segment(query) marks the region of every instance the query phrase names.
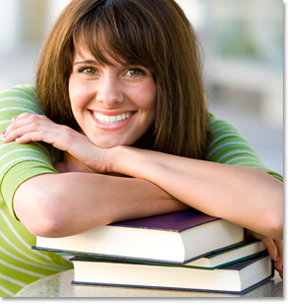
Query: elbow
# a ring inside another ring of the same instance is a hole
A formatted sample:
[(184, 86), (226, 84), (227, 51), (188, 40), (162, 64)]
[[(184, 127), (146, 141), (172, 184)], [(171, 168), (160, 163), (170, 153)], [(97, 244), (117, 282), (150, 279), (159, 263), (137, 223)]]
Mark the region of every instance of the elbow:
[(31, 233), (36, 236), (49, 238), (58, 237), (63, 237), (63, 234), (61, 234), (63, 227), (57, 216), (53, 216), (54, 214), (55, 213), (47, 212), (43, 213), (43, 211), (41, 211), (36, 214), (38, 215), (39, 219), (34, 219), (33, 223), (30, 221), (26, 226), (26, 227), (29, 231)]
[(18, 203), (18, 205), (14, 206), (15, 212), (18, 218), (21, 222), (27, 229), (31, 233), (36, 236), (47, 237), (60, 237), (65, 225), (62, 218), (62, 214), (59, 210), (60, 204), (60, 199), (55, 196), (49, 191), (49, 195), (44, 191), (38, 190), (33, 192), (33, 194), (25, 198), (25, 202)]
[(283, 217), (284, 219), (283, 212), (283, 182), (273, 177), (273, 183), (271, 183), (274, 189), (270, 189), (266, 194), (266, 200), (269, 200), (270, 203), (272, 203), (269, 208), (266, 209), (265, 218), (263, 222), (266, 227), (267, 235), (272, 238), (278, 240), (283, 240)]
[(283, 183), (279, 181), (277, 181), (277, 194), (275, 197), (275, 202), (274, 215), (272, 218), (271, 225), (271, 229), (274, 234), (274, 239), (281, 240), (283, 240), (283, 222), (284, 218), (283, 211)]
[(278, 240), (282, 240), (283, 238), (283, 193), (282, 196), (278, 196), (280, 197), (278, 201), (275, 201), (275, 205), (268, 211), (266, 211), (266, 216), (264, 221), (263, 222), (266, 231), (268, 236), (274, 239)]
[(266, 230), (268, 231), (268, 236), (276, 240), (283, 240), (283, 215), (277, 215), (275, 216), (271, 215), (268, 218)]

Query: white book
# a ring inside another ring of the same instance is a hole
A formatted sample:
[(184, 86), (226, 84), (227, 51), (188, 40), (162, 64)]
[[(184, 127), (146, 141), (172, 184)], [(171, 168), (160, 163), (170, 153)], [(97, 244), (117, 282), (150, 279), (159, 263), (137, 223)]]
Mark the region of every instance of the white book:
[(268, 254), (252, 258), (217, 269), (205, 269), (189, 267), (182, 265), (175, 266), (126, 262), (98, 260), (91, 258), (84, 258), (76, 257), (71, 259), (74, 265), (74, 279), (73, 284), (77, 284), (119, 286), (164, 289), (206, 291), (234, 293), (244, 293), (266, 281), (274, 276), (274, 269), (270, 258)]

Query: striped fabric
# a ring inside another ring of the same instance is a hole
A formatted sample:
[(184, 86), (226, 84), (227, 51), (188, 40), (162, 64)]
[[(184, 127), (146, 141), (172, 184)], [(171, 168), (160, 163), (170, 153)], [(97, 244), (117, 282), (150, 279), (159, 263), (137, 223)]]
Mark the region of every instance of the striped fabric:
[[(3, 145), (1, 138), (0, 141), (0, 229), (0, 297), (11, 297), (24, 286), (38, 279), (51, 274), (72, 268), (72, 265), (64, 262), (62, 258), (51, 253), (31, 250), (31, 246), (35, 245), (35, 238), (19, 221), (15, 220), (12, 208), (12, 200), (14, 192), (21, 183), (34, 176), (47, 173), (56, 173), (52, 166), (52, 161), (57, 157), (53, 155), (52, 147), (42, 145), (38, 143), (19, 145), (14, 142)], [(24, 112), (43, 114), (42, 110), (37, 103), (37, 99), (34, 88), (30, 86), (22, 86), (6, 90), (0, 93), (0, 132), (3, 132), (11, 122), (12, 117)]]
[[(58, 158), (57, 151), (50, 146), (37, 143), (32, 143), (19, 145), (14, 142), (5, 145), (0, 138), (0, 297), (7, 297), (12, 296), (19, 290), (26, 285), (40, 278), (54, 273), (72, 268), (71, 264), (66, 263), (62, 258), (51, 253), (31, 250), (31, 246), (35, 245), (35, 238), (16, 218), (13, 212), (12, 203), (14, 193), (18, 186), (26, 180), (37, 175), (49, 173), (57, 173), (51, 164)], [(263, 170), (282, 180), (281, 176), (268, 170), (262, 163), (243, 136), (232, 126), (226, 122), (218, 119), (211, 115), (209, 124), (214, 135), (206, 158), (211, 161), (237, 165), (252, 166)], [(4, 131), (11, 122), (11, 118), (23, 112), (42, 114), (41, 108), (37, 101), (35, 89), (31, 86), (18, 86), (0, 93), (0, 132)]]
[(210, 144), (207, 155), (206, 159), (210, 161), (221, 163), (243, 166), (247, 166), (257, 168), (262, 170), (266, 172), (283, 181), (283, 177), (280, 175), (270, 170), (264, 165), (255, 152), (249, 143), (245, 138), (239, 131), (226, 121), (217, 119), (216, 117), (211, 114), (210, 117), (209, 126), (213, 134), (213, 138)]

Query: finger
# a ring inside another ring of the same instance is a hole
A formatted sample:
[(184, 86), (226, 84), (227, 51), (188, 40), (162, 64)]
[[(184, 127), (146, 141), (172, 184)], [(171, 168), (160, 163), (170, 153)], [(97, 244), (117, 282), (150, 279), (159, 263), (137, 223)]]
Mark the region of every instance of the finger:
[(38, 131), (34, 131), (30, 132), (27, 132), (22, 135), (18, 135), (15, 139), (16, 143), (21, 144), (23, 144), (31, 142), (42, 142), (50, 143), (46, 140), (44, 140), (43, 133), (44, 132)]
[(280, 268), (277, 266), (276, 265), (277, 262), (274, 263), (274, 267), (278, 272), (280, 277), (283, 279), (283, 262)]
[(12, 120), (13, 122), (22, 120), (23, 119), (30, 118), (34, 119), (33, 118), (41, 117), (45, 117), (44, 115), (40, 115), (35, 113), (23, 112), (25, 113), (20, 113), (20, 114), (13, 117), (12, 116)]
[[(16, 143), (21, 144), (32, 142), (44, 142), (52, 145), (60, 150), (64, 151), (68, 151), (71, 145), (71, 137), (72, 139), (71, 133), (77, 133), (70, 128), (52, 123), (49, 125), (45, 126), (40, 126), (39, 128), (30, 130), (31, 125), (25, 127), (20, 131), (24, 134), (16, 137)], [(75, 141), (74, 145), (79, 146)], [(26, 131), (28, 132), (23, 132), (23, 130)]]
[(279, 272), (279, 276), (283, 279), (283, 243), (281, 246), (280, 241), (274, 241), (273, 239), (264, 237), (262, 240), (263, 243), (266, 247), (268, 251), (270, 257), (274, 262), (274, 268)]
[[(56, 124), (49, 120), (47, 117), (43, 116), (35, 115), (27, 113), (24, 113), (16, 117), (12, 118), (13, 123), (2, 133), (2, 138), (5, 143), (10, 142), (17, 139), (17, 143), (26, 143), (33, 140), (31, 139), (27, 136), (31, 133), (47, 129), (52, 130), (56, 128)], [(38, 137), (33, 139), (36, 141), (40, 141), (44, 139), (41, 137)], [(18, 142), (19, 138), (25, 137), (26, 134), (25, 141), (22, 139)]]
[[(40, 126), (36, 126), (33, 124), (29, 124), (31, 125), (16, 126), (12, 126), (9, 130), (7, 129), (6, 133), (3, 135), (2, 133), (2, 138), (4, 143), (10, 142), (16, 140), (17, 143), (26, 143), (32, 141), (32, 134), (40, 130)], [(42, 139), (43, 138), (39, 137), (34, 140), (38, 141), (41, 141)], [(23, 140), (19, 140), (21, 139), (25, 139), (25, 141)], [(35, 139), (35, 134), (34, 137)]]
[(12, 133), (15, 138), (15, 139), (18, 144), (22, 144), (30, 142), (39, 142), (39, 141), (54, 145), (58, 142), (63, 138), (64, 138), (60, 131), (57, 130), (51, 126), (51, 128), (46, 129), (41, 126), (37, 128), (32, 127), (31, 129), (30, 125), (22, 128), (20, 128), (16, 131)]
[(278, 261), (279, 259), (278, 251), (273, 239), (272, 239), (268, 237), (264, 237), (261, 239), (266, 248), (267, 248), (269, 255), (273, 261)]
[(277, 240), (276, 239), (275, 244), (277, 248), (277, 252), (279, 259), (280, 260), (275, 261), (274, 266), (275, 268), (279, 273), (282, 279), (283, 277), (283, 241)]
[(25, 126), (25, 125), (21, 127), (11, 126), (8, 130), (8, 127), (2, 134), (2, 139), (4, 143), (7, 143), (13, 141), (22, 136), (30, 130), (29, 126)]
[(261, 240), (267, 249), (270, 257), (271, 257), (272, 260), (276, 261), (280, 260), (279, 259), (277, 251), (277, 248), (275, 244), (273, 239), (270, 238), (256, 232), (250, 231), (248, 231), (249, 235), (251, 235), (257, 239)]
[(274, 262), (274, 266), (277, 271), (278, 271), (281, 278), (283, 279), (283, 241), (279, 240), (274, 240), (268, 237), (262, 236), (264, 235), (249, 230), (247, 234), (251, 235), (257, 239), (261, 240), (266, 247), (268, 251), (269, 255)]
[(1, 133), (2, 138), (7, 138), (8, 134), (12, 131), (22, 126), (28, 125), (32, 122), (28, 120), (31, 116), (31, 114), (27, 113), (23, 113), (19, 115), (14, 117), (11, 120), (11, 124)]

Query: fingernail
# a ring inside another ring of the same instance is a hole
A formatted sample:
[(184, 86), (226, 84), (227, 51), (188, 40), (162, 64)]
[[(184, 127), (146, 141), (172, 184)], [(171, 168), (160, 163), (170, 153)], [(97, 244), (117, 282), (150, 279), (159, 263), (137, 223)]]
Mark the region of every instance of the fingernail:
[(276, 259), (279, 260), (279, 256), (277, 255), (276, 254)]
[(283, 271), (283, 264), (281, 268)]
[[(5, 139), (6, 137), (8, 135), (6, 134), (6, 130), (3, 131), (1, 135)], [(6, 135), (5, 134), (6, 134)]]
[(18, 116), (14, 116), (12, 119), (14, 120), (18, 118)]

